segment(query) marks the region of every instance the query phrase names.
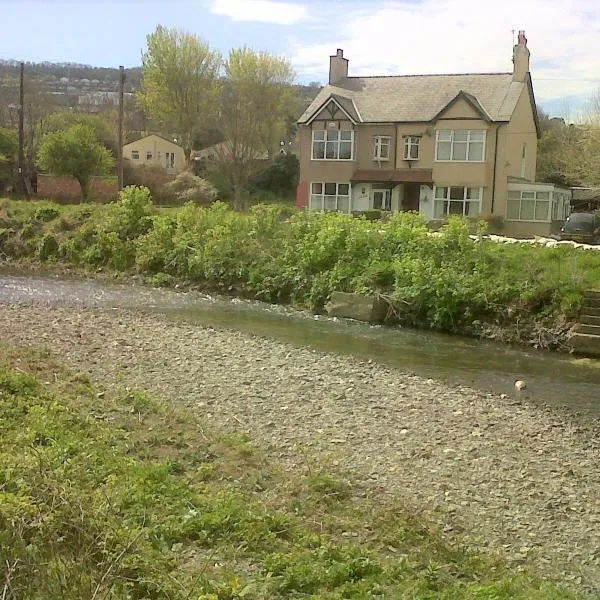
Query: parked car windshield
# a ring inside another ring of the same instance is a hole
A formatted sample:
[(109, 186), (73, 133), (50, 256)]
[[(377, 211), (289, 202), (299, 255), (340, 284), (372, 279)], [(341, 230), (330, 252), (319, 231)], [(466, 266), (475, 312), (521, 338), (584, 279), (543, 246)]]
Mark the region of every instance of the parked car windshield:
[(595, 216), (593, 213), (572, 213), (566, 221), (564, 228), (565, 232), (576, 231), (583, 231), (581, 230), (592, 232), (594, 228)]

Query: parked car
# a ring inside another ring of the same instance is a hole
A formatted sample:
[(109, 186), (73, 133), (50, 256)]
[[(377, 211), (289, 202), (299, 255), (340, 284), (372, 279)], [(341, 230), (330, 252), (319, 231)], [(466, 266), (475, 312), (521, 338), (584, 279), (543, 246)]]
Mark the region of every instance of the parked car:
[(600, 216), (594, 213), (582, 213), (572, 213), (567, 219), (560, 231), (560, 240), (567, 240), (589, 244), (600, 244)]

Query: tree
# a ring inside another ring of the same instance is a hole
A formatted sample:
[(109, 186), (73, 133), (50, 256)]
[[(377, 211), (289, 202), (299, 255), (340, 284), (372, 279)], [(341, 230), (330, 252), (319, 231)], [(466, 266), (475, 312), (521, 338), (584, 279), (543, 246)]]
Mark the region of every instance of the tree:
[(218, 159), (220, 171), (225, 174), (232, 192), (234, 204), (238, 209), (245, 209), (247, 204), (245, 196), (250, 178), (264, 167), (264, 158), (272, 159), (286, 130), (286, 117), (294, 112), (297, 106), (297, 93), (292, 87), (295, 74), (289, 62), (285, 59), (263, 52), (257, 52), (248, 48), (231, 50), (225, 66), (226, 81), (224, 85), (221, 104), (220, 127), (227, 142), (221, 146), (221, 155)]
[(101, 175), (109, 173), (114, 167), (115, 161), (109, 150), (99, 142), (92, 128), (84, 124), (76, 124), (65, 130), (46, 134), (42, 140), (39, 152), (39, 163), (42, 168), (60, 176), (72, 176), (79, 182), (84, 200), (88, 198), (90, 180), (93, 175)]
[(18, 138), (16, 130), (5, 128), (0, 128), (0, 192), (2, 192), (4, 187), (13, 183), (15, 175), (15, 170), (17, 162), (18, 150)]
[(112, 123), (109, 115), (99, 115), (84, 113), (58, 112), (51, 115), (46, 119), (45, 126), (45, 133), (50, 133), (67, 130), (75, 125), (83, 125), (92, 129), (97, 140), (103, 144), (115, 157), (118, 153), (117, 128), (117, 122)]
[(216, 102), (218, 98), (219, 74), (222, 61), (219, 53), (211, 50), (208, 44), (195, 35), (179, 30), (158, 26), (154, 32), (147, 36), (147, 49), (143, 56), (142, 89), (138, 96), (145, 111), (170, 132), (176, 134), (178, 141), (183, 147), (188, 163), (194, 138), (201, 127), (209, 123), (216, 110)]

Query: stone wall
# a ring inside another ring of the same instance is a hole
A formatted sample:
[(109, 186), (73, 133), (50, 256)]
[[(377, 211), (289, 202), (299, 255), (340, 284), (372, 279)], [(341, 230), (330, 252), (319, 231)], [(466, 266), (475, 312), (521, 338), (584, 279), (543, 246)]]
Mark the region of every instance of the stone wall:
[[(77, 180), (71, 177), (62, 177), (46, 174), (38, 174), (37, 179), (37, 197), (66, 202), (82, 200), (80, 186)], [(116, 177), (92, 177), (90, 187), (90, 200), (109, 202), (116, 199), (118, 192), (118, 181)]]

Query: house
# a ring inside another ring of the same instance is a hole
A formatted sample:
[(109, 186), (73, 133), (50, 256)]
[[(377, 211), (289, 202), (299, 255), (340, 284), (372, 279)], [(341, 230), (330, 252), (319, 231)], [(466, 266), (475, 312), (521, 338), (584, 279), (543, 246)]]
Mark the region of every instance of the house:
[(175, 142), (161, 136), (155, 134), (151, 134), (123, 146), (123, 154), (124, 158), (129, 160), (131, 165), (136, 166), (157, 166), (165, 168), (172, 173), (180, 171), (185, 167), (185, 157), (183, 148)]
[(452, 214), (488, 220), (505, 235), (524, 237), (549, 234), (555, 221), (564, 221), (570, 210), (570, 189), (535, 182), (537, 143), (540, 131), (529, 67), (530, 54), (524, 32), (520, 31), (513, 53), (514, 70), (509, 73), (348, 77), (348, 62), (340, 48), (330, 59), (329, 84), (322, 89), (298, 121), (300, 146), (300, 179), (296, 205), (314, 210), (336, 210), (349, 213), (371, 209), (394, 211), (418, 210), (428, 221), (443, 221)]

